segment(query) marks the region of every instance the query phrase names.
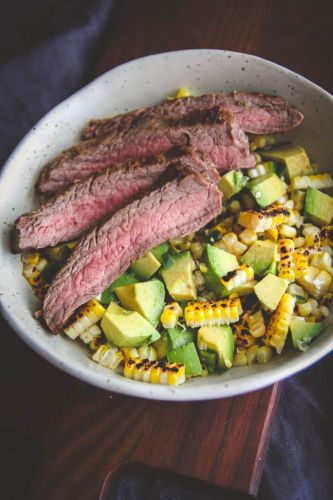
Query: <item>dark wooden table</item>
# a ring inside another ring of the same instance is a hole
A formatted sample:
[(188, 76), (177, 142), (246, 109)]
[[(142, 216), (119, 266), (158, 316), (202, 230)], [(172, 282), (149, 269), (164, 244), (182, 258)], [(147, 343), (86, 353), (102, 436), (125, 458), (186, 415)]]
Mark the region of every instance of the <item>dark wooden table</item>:
[[(259, 484), (264, 456), (277, 400), (278, 386), (243, 397), (189, 406), (185, 404), (150, 403), (107, 393), (89, 386), (64, 374), (48, 364), (23, 344), (0, 317), (0, 336), (3, 356), (0, 365), (1, 402), (0, 411), (0, 436), (3, 455), (8, 451), (6, 462), (0, 465), (12, 489), (21, 498), (29, 489), (32, 499), (86, 499), (96, 498), (109, 471), (127, 459), (168, 469), (177, 464), (178, 472), (214, 482), (238, 491), (256, 493)], [(162, 0), (123, 0), (117, 2), (100, 51), (100, 57), (91, 75), (95, 76), (125, 61), (145, 55), (164, 51), (189, 48), (220, 48), (256, 54), (286, 66), (304, 75), (330, 91), (333, 86), (333, 77), (330, 57), (332, 44), (332, 18), (330, 10), (331, 1), (215, 0), (198, 1)], [(191, 425), (192, 435), (201, 435), (204, 422), (213, 427), (205, 440), (205, 446), (193, 445), (185, 437), (185, 426)], [(264, 414), (254, 429), (244, 426), (245, 418), (257, 419), (263, 410)], [(205, 458), (213, 455), (216, 467), (207, 471), (203, 466)], [(173, 431), (177, 439), (183, 438), (181, 447), (170, 440)], [(154, 434), (160, 437), (148, 446), (149, 439)], [(177, 412), (171, 427), (167, 422)], [(242, 433), (238, 432), (238, 425), (242, 425)], [(245, 462), (254, 466), (244, 467)], [(157, 429), (158, 420), (162, 425)]]

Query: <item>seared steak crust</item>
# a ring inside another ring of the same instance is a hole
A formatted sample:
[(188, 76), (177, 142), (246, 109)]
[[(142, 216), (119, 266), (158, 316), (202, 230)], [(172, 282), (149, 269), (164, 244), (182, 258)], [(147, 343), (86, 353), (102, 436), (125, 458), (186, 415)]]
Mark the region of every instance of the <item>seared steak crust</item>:
[(209, 109), (197, 110), (180, 117), (158, 117), (137, 114), (132, 121), (130, 127), (123, 130), (110, 130), (107, 135), (85, 141), (65, 151), (51, 163), (43, 169), (37, 187), (40, 192), (51, 194), (64, 187), (95, 172), (104, 167), (131, 159), (144, 157), (165, 152), (175, 147), (190, 146), (206, 154), (218, 167), (222, 171), (231, 169), (252, 167), (255, 163), (254, 157), (250, 154), (248, 140), (245, 134), (234, 120), (232, 114), (219, 106)]
[(127, 269), (134, 261), (142, 256), (151, 248), (170, 238), (183, 236), (199, 229), (221, 212), (221, 194), (216, 184), (207, 177), (191, 169), (191, 165), (185, 168), (185, 162), (179, 169), (180, 176), (116, 212), (109, 220), (100, 227), (94, 229), (80, 241), (70, 258), (54, 279), (44, 299), (43, 312), (46, 323), (52, 332), (57, 332), (77, 308), (101, 292)]
[(255, 93), (233, 92), (229, 94), (221, 93), (187, 97), (164, 102), (151, 107), (136, 110), (110, 118), (90, 121), (88, 126), (84, 130), (82, 136), (85, 139), (102, 136), (112, 131), (120, 132), (131, 127), (133, 122), (139, 117), (147, 116), (176, 118), (193, 111), (209, 109), (219, 104), (232, 112), (239, 125), (245, 132), (255, 134), (278, 133), (284, 132), (297, 126), (303, 121), (303, 115), (298, 110), (289, 106), (286, 100), (278, 96), (269, 96)]

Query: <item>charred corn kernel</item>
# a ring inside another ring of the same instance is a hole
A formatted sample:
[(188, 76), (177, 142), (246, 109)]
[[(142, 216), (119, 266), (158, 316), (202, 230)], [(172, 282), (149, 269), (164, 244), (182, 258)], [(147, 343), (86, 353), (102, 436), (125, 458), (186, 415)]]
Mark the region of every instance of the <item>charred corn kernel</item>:
[(127, 359), (134, 359), (139, 358), (138, 350), (134, 347), (122, 347), (121, 350), (126, 360)]
[(146, 345), (139, 347), (137, 350), (140, 359), (148, 359), (149, 361), (153, 361), (157, 360), (157, 351), (151, 346)]
[(105, 339), (103, 335), (99, 336), (97, 336), (89, 343), (89, 347), (92, 351), (96, 351), (100, 346), (102, 344), (105, 342)]
[(247, 358), (247, 362), (249, 366), (250, 366), (256, 362), (259, 349), (259, 346), (257, 345), (252, 345), (246, 352)]
[(88, 344), (92, 342), (95, 338), (100, 336), (103, 333), (97, 324), (94, 324), (86, 330), (80, 334), (80, 339), (86, 344)]
[(305, 246), (305, 238), (303, 237), (297, 237), (293, 239), (295, 247), (295, 248), (299, 248)]
[(319, 309), (322, 314), (324, 317), (328, 317), (330, 313), (330, 312), (327, 306), (320, 306)]
[(295, 276), (294, 267), (295, 267), (293, 258), (294, 254), (294, 244), (293, 240), (289, 239), (283, 239), (278, 241), (278, 252), (279, 256), (278, 269), (278, 276), (289, 281), (295, 281)]
[(328, 272), (324, 270), (320, 270), (313, 266), (308, 266), (307, 272), (302, 276), (297, 279), (298, 283), (309, 292), (310, 295), (316, 299), (320, 299), (329, 289), (332, 282), (332, 278)]
[(293, 210), (294, 208), (294, 201), (291, 199), (286, 199), (288, 200), (284, 203), (284, 207), (288, 209)]
[(333, 246), (333, 226), (326, 226), (321, 229), (320, 233), (321, 245), (326, 246)]
[(248, 322), (249, 330), (252, 336), (256, 338), (261, 337), (265, 335), (266, 329), (262, 312), (260, 311), (259, 311), (254, 314), (248, 316)]
[(286, 205), (284, 204), (288, 201), (288, 197), (289, 196), (285, 195), (283, 196), (279, 198), (278, 198), (277, 202), (282, 205)]
[(313, 246), (319, 246), (321, 243), (320, 234), (320, 230), (317, 226), (310, 225), (303, 228), (303, 234), (305, 238), (305, 242), (306, 246), (310, 247)]
[(245, 244), (239, 241), (237, 241), (234, 245), (232, 249), (233, 253), (237, 256), (244, 254), (245, 252), (248, 248)]
[(305, 191), (296, 190), (291, 193), (291, 198), (294, 202), (294, 209), (296, 209), (301, 212), (303, 210), (305, 201), (305, 195), (306, 195)]
[(300, 228), (302, 225), (304, 221), (304, 218), (298, 210), (294, 209), (289, 209), (290, 215), (288, 219), (288, 225), (292, 227)]
[(240, 211), (241, 205), (240, 207), (240, 202), (237, 200), (232, 200), (229, 205), (229, 209), (231, 212), (232, 213), (238, 213)]
[(292, 315), (295, 307), (296, 302), (296, 298), (286, 292), (282, 297), (280, 302), (276, 310), (272, 316), (267, 327), (266, 333), (264, 337), (265, 344), (271, 347), (275, 347), (276, 351), (280, 354), (285, 344), (287, 336)]
[(40, 259), (40, 254), (37, 252), (33, 252), (35, 253), (27, 253), (22, 255), (21, 258), (22, 263), (26, 264), (37, 265)]
[(256, 232), (263, 232), (268, 230), (276, 226), (288, 221), (290, 215), (290, 211), (281, 206), (276, 206), (276, 207), (264, 209), (259, 211), (250, 210), (246, 211), (240, 213), (238, 220), (239, 224), (246, 228), (251, 229)]
[(181, 308), (177, 302), (173, 302), (165, 306), (161, 315), (160, 320), (164, 328), (174, 328), (178, 322), (179, 318), (183, 316), (183, 312)]
[(184, 315), (186, 325), (192, 328), (196, 328), (204, 326), (216, 326), (239, 322), (239, 317), (242, 313), (241, 303), (239, 297), (225, 299), (218, 301), (200, 301), (188, 303), (185, 308)]
[(229, 291), (230, 291), (250, 281), (254, 278), (254, 271), (252, 267), (246, 264), (243, 264), (237, 269), (228, 273), (224, 276), (220, 278), (222, 285)]
[(109, 344), (101, 344), (95, 352), (92, 357), (93, 360), (104, 367), (108, 368), (112, 370), (115, 370), (119, 364), (123, 361), (124, 357), (117, 347), (110, 346)]
[(96, 323), (101, 319), (105, 312), (105, 308), (99, 303), (94, 299), (92, 299), (75, 314), (72, 321), (68, 327), (64, 328), (64, 332), (72, 339), (76, 339), (77, 337), (91, 326)]
[[(233, 221), (233, 219), (231, 220), (231, 224), (228, 223), (230, 222), (226, 219), (224, 219), (224, 221), (212, 227), (205, 231), (206, 235), (216, 232), (220, 233), (221, 236), (227, 233), (229, 229), (228, 228), (232, 225)], [(227, 225), (226, 223), (227, 220)]]
[(190, 91), (188, 87), (181, 87), (178, 91), (176, 95), (176, 98), (180, 98), (187, 97), (191, 95)]
[(296, 228), (286, 224), (281, 224), (279, 231), (280, 236), (284, 237), (285, 238), (293, 238), (295, 237), (297, 233)]
[(192, 255), (194, 259), (198, 260), (202, 257), (203, 251), (203, 245), (199, 242), (192, 242), (191, 245), (190, 250)]
[(253, 345), (254, 345), (255, 341), (254, 337), (251, 334), (249, 329), (246, 325), (242, 324), (236, 324), (238, 325), (233, 325), (233, 329), (235, 345), (238, 347), (243, 347), (247, 348)]
[(279, 232), (278, 227), (274, 227), (270, 229), (265, 231), (264, 233), (264, 237), (273, 241), (277, 241), (279, 236)]
[(303, 317), (305, 317), (309, 315), (313, 312), (313, 308), (310, 302), (308, 301), (304, 303), (302, 303), (297, 305), (298, 314)]
[(332, 266), (332, 258), (331, 256), (328, 252), (324, 251), (320, 254), (317, 254), (312, 256), (311, 263), (312, 266), (316, 267), (321, 270), (325, 270), (329, 272), (329, 270)]
[(273, 355), (273, 350), (268, 346), (260, 346), (257, 352), (257, 362), (260, 364), (265, 364), (271, 360)]
[(232, 232), (228, 232), (223, 236), (223, 240), (228, 247), (230, 247), (231, 250), (235, 244), (238, 240), (238, 238), (236, 234)]
[(290, 183), (290, 191), (297, 190), (305, 190), (310, 187), (318, 189), (327, 189), (333, 187), (333, 179), (330, 174), (315, 174), (317, 175), (301, 176), (297, 176), (292, 179)]
[(199, 265), (199, 269), (201, 273), (206, 273), (208, 270), (207, 265), (203, 263), (200, 263)]
[(29, 280), (31, 278), (35, 278), (40, 275), (40, 271), (37, 268), (35, 264), (26, 264), (28, 265), (24, 265), (23, 270), (22, 272), (23, 276)]
[(233, 366), (235, 367), (246, 366), (247, 364), (247, 356), (245, 351), (243, 352), (237, 353), (234, 355), (233, 362)]
[(249, 246), (256, 242), (258, 238), (256, 232), (250, 229), (245, 229), (239, 234), (239, 238), (241, 242), (248, 246)]
[(125, 362), (124, 371), (124, 376), (128, 378), (146, 382), (170, 385), (179, 385), (185, 382), (185, 365), (160, 361), (152, 361), (139, 359), (137, 360), (130, 359)]
[(287, 291), (290, 295), (303, 297), (303, 298), (307, 299), (308, 297), (308, 293), (300, 286), (295, 283), (291, 283), (288, 287)]
[(298, 248), (300, 249), (295, 250), (293, 254), (294, 270), (295, 275), (296, 279), (303, 276), (307, 272), (308, 266), (309, 256), (309, 252), (307, 249), (303, 248)]

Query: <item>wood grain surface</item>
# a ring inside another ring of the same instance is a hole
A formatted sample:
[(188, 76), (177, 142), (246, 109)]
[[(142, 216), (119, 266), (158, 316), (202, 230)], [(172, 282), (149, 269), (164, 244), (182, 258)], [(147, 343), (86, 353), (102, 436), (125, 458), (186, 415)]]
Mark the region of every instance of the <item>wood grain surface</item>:
[[(17, 456), (9, 455), (1, 470), (10, 478), (13, 491), (18, 492), (17, 498), (23, 498), (30, 492), (31, 499), (97, 499), (106, 475), (125, 461), (142, 463), (202, 479), (239, 491), (255, 494), (259, 484), (272, 421), (276, 410), (278, 386), (240, 397), (217, 401), (185, 404), (151, 402), (112, 394), (89, 386), (59, 371), (44, 361), (23, 344), (0, 317), (0, 332), (3, 355), (0, 365), (1, 403), (0, 410), (0, 437), (5, 435), (10, 448), (17, 446)], [(168, 0), (119, 0), (115, 5), (100, 51), (100, 55), (90, 75), (95, 76), (125, 61), (145, 55), (164, 51), (189, 48), (220, 48), (256, 54), (284, 65), (304, 75), (330, 91), (333, 87), (331, 57), (331, 1), (217, 0)]]

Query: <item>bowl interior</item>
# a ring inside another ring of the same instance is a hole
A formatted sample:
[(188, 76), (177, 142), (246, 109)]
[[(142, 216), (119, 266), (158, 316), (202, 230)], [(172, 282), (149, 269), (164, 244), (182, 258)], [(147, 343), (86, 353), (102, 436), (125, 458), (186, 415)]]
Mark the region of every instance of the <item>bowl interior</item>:
[(227, 51), (209, 50), (189, 50), (156, 55), (130, 62), (109, 71), (56, 107), (39, 122), (15, 149), (2, 171), (0, 186), (1, 211), (0, 270), (0, 290), (1, 310), (11, 325), (28, 344), (55, 365), (77, 377), (97, 386), (114, 391), (148, 398), (178, 400), (196, 400), (230, 396), (257, 389), (297, 372), (319, 359), (333, 349), (333, 338), (328, 327), (305, 353), (290, 351), (274, 359), (267, 365), (233, 369), (221, 375), (195, 379), (177, 388), (157, 386), (131, 381), (98, 365), (90, 360), (88, 351), (79, 344), (60, 335), (54, 336), (47, 332), (31, 315), (39, 306), (21, 273), (20, 257), (10, 253), (9, 234), (15, 218), (37, 206), (38, 201), (35, 195), (34, 184), (41, 168), (63, 150), (79, 140), (80, 131), (91, 118), (105, 117), (143, 106), (155, 104), (173, 94), (180, 86), (189, 86), (193, 94), (218, 91), (228, 92), (234, 90), (265, 93), (282, 96), (305, 114), (303, 125), (287, 135), (305, 147), (313, 161), (319, 162), (322, 168), (328, 170), (333, 163), (333, 152), (330, 134), (333, 127), (332, 97), (322, 89), (289, 70), (256, 57)]

